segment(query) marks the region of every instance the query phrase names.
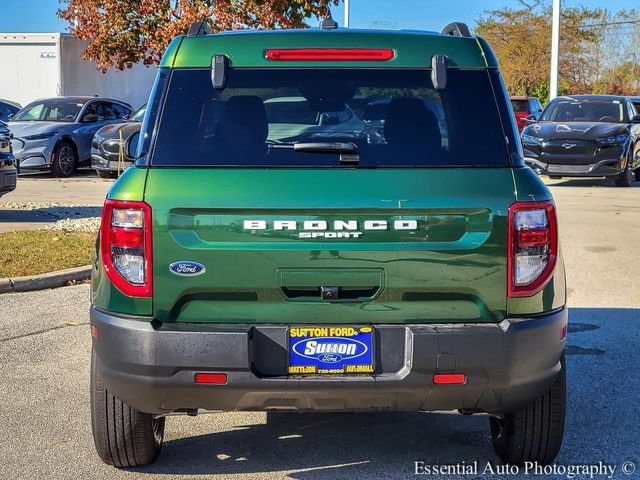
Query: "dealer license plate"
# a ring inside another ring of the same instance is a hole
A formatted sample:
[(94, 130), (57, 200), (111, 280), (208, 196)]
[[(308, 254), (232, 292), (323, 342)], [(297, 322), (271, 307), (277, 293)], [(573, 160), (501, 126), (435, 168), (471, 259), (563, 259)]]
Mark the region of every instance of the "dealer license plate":
[(373, 345), (374, 331), (372, 327), (366, 326), (356, 327), (338, 326), (330, 327), (291, 327), (288, 332), (289, 342), (289, 360), (288, 373), (294, 375), (317, 374), (370, 374), (374, 372), (374, 362)]

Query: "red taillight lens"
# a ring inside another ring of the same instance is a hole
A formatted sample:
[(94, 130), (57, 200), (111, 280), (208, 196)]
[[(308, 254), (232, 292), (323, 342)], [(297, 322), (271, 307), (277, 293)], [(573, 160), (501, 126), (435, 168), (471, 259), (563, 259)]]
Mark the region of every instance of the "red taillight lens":
[(348, 48), (310, 48), (306, 49), (268, 49), (265, 53), (266, 58), (271, 61), (388, 61), (395, 58), (395, 51), (391, 49)]
[(541, 291), (551, 278), (555, 267), (558, 248), (557, 224), (554, 203), (550, 202), (519, 202), (512, 205), (509, 210), (508, 233), (508, 284), (507, 288), (509, 297), (522, 297), (531, 296)]
[(466, 381), (466, 374), (434, 374), (433, 379), (434, 384), (464, 384)]
[(223, 373), (196, 373), (194, 376), (195, 383), (204, 384), (225, 385), (227, 382), (227, 375)]
[(125, 295), (139, 297), (152, 297), (152, 257), (151, 228), (151, 209), (149, 205), (143, 202), (111, 200), (107, 199), (103, 208), (100, 237), (102, 265), (109, 280)]
[(517, 231), (517, 248), (524, 248), (539, 247), (544, 246), (548, 244), (549, 240), (550, 233), (548, 228), (542, 228), (538, 229), (522, 230)]
[(140, 249), (144, 247), (143, 229), (139, 229), (116, 227), (112, 226), (110, 230), (110, 243), (113, 247), (136, 248)]

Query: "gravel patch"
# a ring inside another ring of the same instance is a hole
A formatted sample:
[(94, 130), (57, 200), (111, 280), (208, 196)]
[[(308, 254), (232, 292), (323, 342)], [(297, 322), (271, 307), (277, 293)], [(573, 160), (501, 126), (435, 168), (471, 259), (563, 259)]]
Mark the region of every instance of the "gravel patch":
[(95, 233), (99, 230), (102, 207), (86, 204), (54, 202), (0, 202), (0, 208), (5, 209), (37, 211), (51, 218), (52, 223), (44, 225), (43, 229), (58, 231)]
[(73, 219), (69, 218), (57, 221), (47, 225), (43, 229), (56, 231), (75, 232), (80, 232), (95, 233), (99, 230), (101, 219), (100, 217), (90, 217), (88, 218), (79, 218)]

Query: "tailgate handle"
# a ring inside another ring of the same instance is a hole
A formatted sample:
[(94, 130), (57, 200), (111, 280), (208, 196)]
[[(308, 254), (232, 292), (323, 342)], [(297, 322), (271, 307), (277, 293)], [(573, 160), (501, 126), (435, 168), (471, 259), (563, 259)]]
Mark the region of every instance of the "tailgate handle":
[(321, 287), (321, 296), (322, 300), (337, 300), (339, 297), (339, 287)]
[(318, 269), (278, 269), (277, 274), (278, 287), (287, 300), (308, 301), (359, 301), (371, 299), (380, 293), (385, 283), (385, 273), (383, 269), (365, 269), (316, 268)]
[(281, 291), (287, 299), (301, 301), (324, 301), (367, 300), (372, 299), (381, 288), (377, 286), (365, 287), (360, 286), (356, 287), (319, 287), (297, 286), (286, 287), (282, 286)]

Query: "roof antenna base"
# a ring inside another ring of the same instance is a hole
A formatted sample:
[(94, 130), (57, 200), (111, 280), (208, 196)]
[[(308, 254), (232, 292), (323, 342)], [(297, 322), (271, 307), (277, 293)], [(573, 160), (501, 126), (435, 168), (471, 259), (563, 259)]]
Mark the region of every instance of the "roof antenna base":
[(459, 22), (455, 22), (447, 25), (442, 31), (442, 35), (447, 35), (467, 38), (471, 37), (471, 33), (469, 27), (464, 23)]
[(338, 28), (338, 23), (333, 19), (330, 8), (327, 8), (327, 14), (325, 18), (320, 22), (320, 29), (327, 30), (334, 30)]
[(193, 22), (190, 27), (187, 34), (189, 36), (193, 36), (208, 35), (213, 34), (210, 25), (206, 22)]

